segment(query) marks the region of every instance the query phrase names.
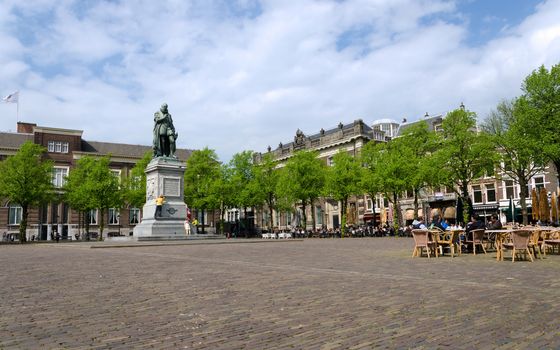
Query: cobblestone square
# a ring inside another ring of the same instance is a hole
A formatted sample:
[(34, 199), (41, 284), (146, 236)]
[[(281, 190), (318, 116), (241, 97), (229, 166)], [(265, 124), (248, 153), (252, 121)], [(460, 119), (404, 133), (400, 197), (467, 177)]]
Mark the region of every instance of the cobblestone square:
[(1, 273), (0, 278), (0, 349), (369, 349), (376, 348), (399, 349), (552, 349), (560, 347), (560, 256), (555, 255), (533, 262), (496, 262), (495, 253), (473, 256), (426, 258), (411, 258), (413, 242), (410, 238), (356, 238), (352, 239), (309, 239), (301, 241), (226, 242), (222, 241), (190, 244), (110, 249), (93, 249), (86, 243), (9, 245), (0, 246)]

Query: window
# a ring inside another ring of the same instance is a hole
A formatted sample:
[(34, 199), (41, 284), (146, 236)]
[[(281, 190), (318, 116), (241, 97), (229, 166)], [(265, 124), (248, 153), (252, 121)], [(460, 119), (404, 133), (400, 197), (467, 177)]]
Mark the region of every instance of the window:
[(118, 170), (112, 169), (110, 170), (112, 174), (117, 180), (119, 184), (119, 188), (120, 187), (121, 179), (121, 170)]
[(48, 152), (61, 153), (68, 153), (69, 149), (69, 145), (68, 142), (54, 141), (48, 141), (47, 146)]
[(370, 211), (373, 209), (373, 203), (372, 199), (369, 199), (368, 197), (366, 204), (366, 209)]
[(534, 187), (538, 190), (543, 187), (545, 186), (544, 179), (545, 178), (541, 176), (539, 177), (535, 177), (534, 180)]
[(67, 177), (68, 173), (68, 168), (64, 167), (55, 167), (53, 170), (53, 176), (52, 180), (53, 186), (57, 187), (55, 188), (60, 188), (64, 186), (65, 182), (65, 178)]
[(10, 205), (9, 210), (9, 225), (19, 225), (22, 219), (22, 207), (18, 205)]
[(88, 212), (88, 216), (89, 224), (92, 225), (97, 225), (97, 209), (93, 209)]
[(291, 218), (292, 214), (291, 216), (292, 213), (288, 211), (287, 213), (286, 211), (287, 225), (290, 225), (292, 222), (292, 216)]
[(513, 180), (505, 180), (504, 183), (505, 183), (506, 197), (508, 199), (513, 198), (517, 198), (517, 186), (515, 185)]
[(323, 223), (323, 212), (320, 206), (316, 206), (316, 224), (318, 225), (322, 225)]
[(334, 165), (333, 158), (332, 156), (331, 156), (327, 158), (327, 166), (332, 166)]
[(140, 210), (139, 208), (131, 208), (130, 210), (129, 219), (129, 223), (132, 224), (139, 224)]
[(485, 185), (486, 189), (486, 194), (487, 202), (496, 202), (496, 193), (494, 184), (487, 184)]
[(115, 208), (110, 208), (109, 211), (108, 220), (108, 224), (111, 225), (115, 225), (119, 224), (119, 220), (120, 216), (119, 209)]
[(478, 185), (474, 186), (472, 186), (473, 192), (473, 203), (481, 203), (483, 202), (482, 198), (482, 194), (481, 187)]

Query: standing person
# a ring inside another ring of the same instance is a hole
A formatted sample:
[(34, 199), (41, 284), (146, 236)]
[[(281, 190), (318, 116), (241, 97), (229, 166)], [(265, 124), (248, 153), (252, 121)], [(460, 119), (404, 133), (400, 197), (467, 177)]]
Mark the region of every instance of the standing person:
[(162, 209), (163, 205), (165, 202), (165, 197), (162, 195), (160, 195), (160, 196), (156, 198), (156, 208), (154, 217), (156, 219), (162, 215)]

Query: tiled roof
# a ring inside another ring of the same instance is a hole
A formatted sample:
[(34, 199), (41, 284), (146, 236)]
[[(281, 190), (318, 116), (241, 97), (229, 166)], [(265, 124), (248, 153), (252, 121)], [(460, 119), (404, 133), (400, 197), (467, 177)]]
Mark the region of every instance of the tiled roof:
[[(138, 145), (114, 143), (82, 140), (82, 151), (86, 152), (102, 154), (110, 154), (114, 156), (119, 156), (141, 158), (147, 152), (153, 151), (151, 146)], [(181, 149), (176, 149), (176, 155), (179, 160), (186, 161), (190, 156), (193, 150)]]
[(33, 134), (10, 133), (4, 132), (0, 132), (0, 148), (12, 148), (16, 149), (20, 147), (24, 143), (29, 140), (29, 141), (33, 141)]

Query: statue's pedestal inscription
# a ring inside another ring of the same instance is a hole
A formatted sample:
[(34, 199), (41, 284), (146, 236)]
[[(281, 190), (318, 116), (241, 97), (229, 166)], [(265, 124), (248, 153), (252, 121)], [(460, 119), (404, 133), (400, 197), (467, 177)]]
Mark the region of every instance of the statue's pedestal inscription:
[[(146, 169), (147, 180), (146, 203), (143, 208), (142, 218), (141, 223), (134, 228), (133, 235), (136, 240), (174, 240), (187, 239), (186, 231), (184, 225), (186, 218), (186, 206), (183, 199), (184, 185), (183, 179), (184, 177), (185, 165), (176, 159), (168, 157), (158, 157), (153, 159), (148, 165)], [(165, 197), (161, 215), (155, 218), (156, 206), (156, 198), (161, 195)]]

